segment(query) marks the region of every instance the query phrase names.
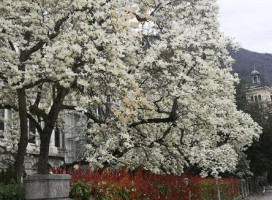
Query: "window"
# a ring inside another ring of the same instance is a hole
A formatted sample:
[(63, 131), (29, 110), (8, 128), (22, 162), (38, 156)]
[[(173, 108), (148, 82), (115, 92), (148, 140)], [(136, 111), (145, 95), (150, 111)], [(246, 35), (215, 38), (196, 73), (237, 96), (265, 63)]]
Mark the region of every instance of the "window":
[(60, 147), (63, 148), (65, 148), (65, 136), (62, 132), (61, 137), (61, 143)]
[(258, 102), (258, 100), (257, 96), (254, 96), (255, 103), (256, 102)]
[(104, 114), (103, 111), (102, 107), (98, 107), (97, 110), (97, 114), (98, 116), (102, 116)]
[(258, 100), (261, 101), (262, 100), (261, 95), (258, 95)]
[(55, 131), (55, 147), (61, 148), (65, 148), (65, 137), (63, 133), (61, 133), (61, 131), (58, 126), (56, 126)]
[[(251, 97), (251, 101), (254, 101), (254, 97), (252, 95)], [(272, 99), (272, 94), (271, 97)]]
[(55, 131), (55, 147), (60, 147), (60, 131), (58, 127), (59, 126), (56, 126)]
[(253, 79), (253, 83), (257, 83), (257, 78), (256, 75)]
[(36, 133), (36, 128), (34, 123), (30, 120), (29, 121), (29, 135), (28, 142), (30, 143), (34, 143), (35, 145)]

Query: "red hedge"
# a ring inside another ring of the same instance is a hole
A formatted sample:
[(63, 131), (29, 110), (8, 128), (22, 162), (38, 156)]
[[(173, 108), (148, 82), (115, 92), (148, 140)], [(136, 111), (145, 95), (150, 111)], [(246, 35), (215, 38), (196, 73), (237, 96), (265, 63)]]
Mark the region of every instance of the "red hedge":
[[(115, 200), (188, 200), (190, 195), (192, 200), (208, 200), (217, 199), (218, 189), (221, 191), (221, 199), (232, 199), (240, 194), (239, 179), (233, 178), (223, 178), (219, 179), (209, 178), (202, 178), (198, 176), (182, 175), (184, 176), (165, 175), (155, 174), (140, 168), (134, 173), (129, 173), (127, 168), (117, 171), (118, 170), (112, 171), (108, 169), (101, 172), (98, 170), (93, 171), (89, 170), (83, 171), (81, 166), (76, 170), (70, 168), (67, 170), (53, 168), (53, 174), (67, 173), (66, 172), (72, 175), (71, 183), (72, 187), (80, 187), (74, 183), (77, 183), (82, 180), (87, 185), (83, 187), (89, 188), (90, 192), (87, 194), (92, 196), (95, 199), (102, 199), (100, 198)], [(85, 193), (80, 194), (80, 192), (71, 193), (71, 197), (79, 200), (89, 198), (84, 197)]]

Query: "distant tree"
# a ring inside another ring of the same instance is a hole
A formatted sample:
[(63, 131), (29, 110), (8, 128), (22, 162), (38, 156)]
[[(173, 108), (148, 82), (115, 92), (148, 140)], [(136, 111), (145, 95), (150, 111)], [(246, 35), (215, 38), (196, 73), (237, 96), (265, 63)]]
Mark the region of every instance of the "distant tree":
[(237, 108), (251, 115), (252, 119), (259, 124), (262, 128), (262, 133), (260, 136), (259, 140), (255, 140), (250, 147), (246, 151), (247, 158), (250, 162), (250, 168), (254, 175), (261, 175), (265, 172), (271, 172), (272, 170), (272, 133), (271, 135), (272, 129), (272, 116), (267, 107), (262, 104), (247, 102), (246, 97), (246, 82), (242, 79), (239, 84), (236, 85), (236, 100)]
[[(255, 141), (252, 145), (246, 152), (250, 161), (250, 165), (252, 172), (256, 175), (261, 175), (265, 172), (270, 172), (272, 169), (272, 133), (271, 135), (272, 127), (272, 118), (271, 114), (268, 114), (266, 119), (265, 117), (262, 122), (259, 122), (259, 124), (263, 129), (263, 132), (260, 137), (259, 141)], [(251, 116), (258, 121), (259, 121), (258, 118), (254, 118), (256, 116)], [(262, 111), (260, 108), (260, 115)]]

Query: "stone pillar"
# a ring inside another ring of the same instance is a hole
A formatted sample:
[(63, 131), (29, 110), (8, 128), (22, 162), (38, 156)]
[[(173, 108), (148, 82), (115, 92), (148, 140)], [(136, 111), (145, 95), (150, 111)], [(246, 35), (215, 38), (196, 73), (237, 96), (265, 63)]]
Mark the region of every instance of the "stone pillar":
[(50, 145), (49, 143), (50, 147), (55, 147), (55, 131), (54, 129), (51, 135), (50, 141)]
[(69, 193), (70, 189), (70, 182), (71, 176), (67, 174), (56, 174), (52, 175), (35, 175), (27, 177), (24, 180), (25, 192), (25, 199), (28, 200), (39, 200), (43, 199), (52, 200), (68, 200)]

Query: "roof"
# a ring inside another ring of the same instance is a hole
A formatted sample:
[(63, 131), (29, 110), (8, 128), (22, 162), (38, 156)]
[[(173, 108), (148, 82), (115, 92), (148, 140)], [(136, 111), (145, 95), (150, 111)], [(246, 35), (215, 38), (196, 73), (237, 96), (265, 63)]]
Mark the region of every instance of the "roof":
[(251, 76), (258, 75), (260, 75), (258, 71), (254, 69), (251, 73)]

